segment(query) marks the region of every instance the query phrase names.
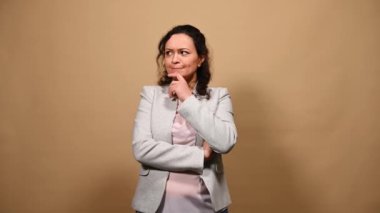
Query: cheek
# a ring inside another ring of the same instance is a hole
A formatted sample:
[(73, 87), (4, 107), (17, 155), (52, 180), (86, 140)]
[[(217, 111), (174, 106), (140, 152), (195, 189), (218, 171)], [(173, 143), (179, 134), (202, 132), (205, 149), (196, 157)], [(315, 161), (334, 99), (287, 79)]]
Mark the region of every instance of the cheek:
[(188, 65), (189, 68), (194, 71), (195, 70), (197, 70), (198, 66), (198, 61), (196, 60), (192, 60), (194, 61), (191, 61)]
[(163, 62), (163, 66), (167, 71), (170, 67), (170, 61), (166, 59), (164, 59)]
[(163, 64), (165, 67), (170, 63), (169, 59), (165, 57), (163, 60)]
[(192, 58), (192, 59), (187, 61), (187, 63), (186, 63), (188, 67), (197, 67), (198, 63), (198, 60), (196, 58)]
[(196, 66), (198, 65), (190, 64), (189, 64), (184, 71), (185, 73), (183, 74), (187, 75), (191, 75), (196, 72), (198, 67)]

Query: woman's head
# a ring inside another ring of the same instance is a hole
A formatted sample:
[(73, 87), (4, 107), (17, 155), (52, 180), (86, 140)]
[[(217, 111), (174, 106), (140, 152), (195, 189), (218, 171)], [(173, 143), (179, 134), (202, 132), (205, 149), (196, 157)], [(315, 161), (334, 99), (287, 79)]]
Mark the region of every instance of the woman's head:
[(168, 73), (172, 73), (177, 72), (183, 76), (189, 83), (197, 82), (196, 90), (199, 95), (207, 95), (207, 87), (211, 77), (209, 65), (209, 53), (204, 35), (196, 28), (190, 25), (180, 25), (173, 28), (163, 36), (158, 45), (158, 54), (156, 60), (159, 68), (160, 76), (158, 83), (160, 85), (168, 85), (173, 80), (168, 77)]

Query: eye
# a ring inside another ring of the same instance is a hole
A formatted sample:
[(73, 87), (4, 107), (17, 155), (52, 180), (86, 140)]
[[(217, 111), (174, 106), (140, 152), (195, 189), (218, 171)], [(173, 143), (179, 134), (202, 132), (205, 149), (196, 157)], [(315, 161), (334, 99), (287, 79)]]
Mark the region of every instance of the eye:
[(181, 55), (185, 56), (189, 54), (189, 52), (185, 50), (181, 50), (180, 53)]
[(172, 51), (168, 50), (164, 52), (164, 55), (166, 56), (170, 56), (174, 53)]

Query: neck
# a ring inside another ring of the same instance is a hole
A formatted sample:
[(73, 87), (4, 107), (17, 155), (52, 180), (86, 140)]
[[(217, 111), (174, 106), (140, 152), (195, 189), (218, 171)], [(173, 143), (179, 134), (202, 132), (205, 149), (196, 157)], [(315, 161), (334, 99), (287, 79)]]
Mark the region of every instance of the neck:
[(187, 81), (189, 87), (192, 91), (194, 89), (197, 82), (197, 78), (196, 74), (194, 74), (191, 79)]

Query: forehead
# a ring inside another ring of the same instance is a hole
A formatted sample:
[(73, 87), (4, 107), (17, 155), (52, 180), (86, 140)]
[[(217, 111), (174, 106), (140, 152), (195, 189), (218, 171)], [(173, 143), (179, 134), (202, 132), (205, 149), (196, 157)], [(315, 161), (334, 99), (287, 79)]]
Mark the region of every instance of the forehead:
[(191, 49), (195, 49), (194, 43), (191, 37), (185, 34), (181, 33), (182, 34), (176, 34), (172, 35), (168, 41), (166, 43), (165, 48), (173, 49), (186, 48)]

